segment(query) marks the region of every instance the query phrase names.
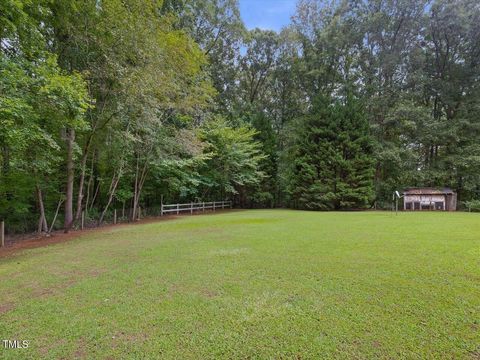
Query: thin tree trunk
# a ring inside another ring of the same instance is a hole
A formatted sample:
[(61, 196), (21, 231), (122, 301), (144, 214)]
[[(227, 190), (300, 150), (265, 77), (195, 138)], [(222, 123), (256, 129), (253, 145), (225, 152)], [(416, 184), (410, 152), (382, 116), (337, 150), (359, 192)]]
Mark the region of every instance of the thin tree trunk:
[(75, 221), (78, 221), (80, 217), (82, 211), (83, 195), (84, 182), (86, 170), (86, 164), (88, 151), (87, 149), (85, 154), (83, 154), (81, 162), (81, 170), (79, 184), (77, 200), (75, 216)]
[(68, 233), (72, 226), (73, 222), (73, 198), (74, 176), (74, 171), (73, 150), (75, 138), (75, 129), (67, 129), (66, 139), (67, 145), (67, 174), (66, 191), (66, 195), (64, 213), (64, 229), (65, 233)]
[[(93, 124), (92, 129), (87, 139), (84, 147), (83, 152), (81, 163), (81, 171), (80, 175), (79, 184), (78, 194), (76, 208), (75, 217), (75, 221), (78, 221), (80, 218), (82, 210), (82, 206), (84, 194), (84, 186), (86, 169), (86, 165), (88, 157), (89, 150), (92, 143), (94, 137), (97, 131), (105, 127), (112, 120), (114, 116), (112, 115), (100, 126), (97, 120)], [(104, 100), (100, 116), (103, 112), (105, 109), (106, 103)], [(87, 209), (87, 206), (84, 207)], [(93, 166), (93, 160), (92, 163)]]
[(37, 184), (36, 186), (38, 202), (39, 205), (40, 215), (38, 226), (38, 232), (40, 235), (43, 231), (48, 232), (48, 227), (46, 219), (44, 207), (43, 196), (42, 191), (39, 185)]
[(91, 187), (93, 176), (93, 168), (95, 156), (95, 150), (94, 153), (92, 155), (92, 160), (90, 172), (89, 180), (87, 184), (87, 189), (85, 205), (85, 210), (88, 211), (88, 206), (89, 204)]
[(113, 175), (109, 191), (109, 197), (106, 205), (99, 219), (98, 224), (99, 226), (102, 223), (106, 213), (112, 201), (114, 196), (122, 173), (121, 167), (117, 175)]
[(139, 168), (138, 159), (137, 162), (136, 173), (135, 177), (134, 192), (133, 205), (132, 216), (131, 220), (134, 221), (136, 220), (139, 203), (141, 192), (147, 175), (148, 169), (148, 159), (146, 159), (142, 170), (140, 174), (139, 172)]
[(136, 217), (137, 207), (137, 200), (138, 186), (139, 180), (138, 182), (139, 170), (139, 160), (137, 156), (135, 177), (134, 186), (134, 193), (132, 207), (131, 221), (135, 221)]
[(92, 201), (90, 207), (90, 211), (92, 210), (96, 200), (97, 196), (98, 195), (101, 182), (99, 180), (98, 182)]
[(60, 208), (64, 200), (62, 199), (60, 199), (53, 219), (49, 231), (48, 229), (48, 233), (49, 235), (52, 231), (56, 221)]
[(78, 195), (77, 200), (75, 217), (75, 221), (79, 220), (82, 210), (82, 206), (84, 194), (84, 186), (86, 170), (86, 166), (90, 147), (95, 133), (94, 130), (89, 136), (87, 140), (83, 150), (83, 154), (81, 162), (81, 170), (79, 184)]

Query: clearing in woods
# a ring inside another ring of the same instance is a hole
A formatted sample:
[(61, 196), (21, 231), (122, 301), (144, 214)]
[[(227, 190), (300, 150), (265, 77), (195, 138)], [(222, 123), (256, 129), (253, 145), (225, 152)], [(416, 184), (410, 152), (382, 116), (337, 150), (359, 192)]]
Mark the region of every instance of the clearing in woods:
[(0, 259), (0, 340), (30, 340), (27, 349), (5, 349), (1, 342), (0, 359), (40, 358), (199, 358), (455, 358), (478, 359), (480, 355), (480, 214), (427, 212), (393, 214), (385, 212), (324, 213), (281, 210), (252, 210), (201, 216), (187, 216), (169, 221), (114, 228), (85, 234), (71, 241), (26, 251)]

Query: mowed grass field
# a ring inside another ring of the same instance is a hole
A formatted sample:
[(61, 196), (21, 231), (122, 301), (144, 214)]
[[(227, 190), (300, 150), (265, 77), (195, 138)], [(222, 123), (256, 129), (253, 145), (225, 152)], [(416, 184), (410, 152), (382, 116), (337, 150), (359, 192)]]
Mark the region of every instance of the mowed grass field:
[(0, 339), (30, 340), (28, 349), (0, 349), (1, 359), (43, 358), (130, 359), (289, 358), (308, 359), (331, 358), (480, 359), (480, 214), (460, 213), (403, 213), (373, 212), (329, 213), (280, 210), (250, 210), (198, 216), (186, 216), (172, 220), (129, 226), (123, 226), (87, 233), (69, 242), (24, 251), (14, 256), (0, 259)]

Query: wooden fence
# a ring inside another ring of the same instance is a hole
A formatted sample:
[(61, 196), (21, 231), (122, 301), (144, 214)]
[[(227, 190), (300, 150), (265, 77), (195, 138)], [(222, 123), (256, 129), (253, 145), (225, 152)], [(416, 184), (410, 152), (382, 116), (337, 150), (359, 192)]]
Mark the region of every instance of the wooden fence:
[(232, 201), (216, 201), (212, 202), (195, 202), (179, 204), (167, 204), (169, 205), (161, 204), (161, 216), (173, 213), (178, 215), (182, 212), (190, 212), (191, 215), (195, 212), (203, 212), (206, 210), (212, 210), (214, 211), (219, 209), (232, 208)]

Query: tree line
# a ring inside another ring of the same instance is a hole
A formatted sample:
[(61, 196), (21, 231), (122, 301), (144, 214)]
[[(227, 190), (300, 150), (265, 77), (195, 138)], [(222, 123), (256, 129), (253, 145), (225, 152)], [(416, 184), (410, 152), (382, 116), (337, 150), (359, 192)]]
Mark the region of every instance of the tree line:
[(81, 213), (101, 224), (114, 207), (126, 209), (131, 220), (137, 219), (139, 207), (152, 208), (163, 202), (233, 199), (237, 205), (247, 207), (288, 207), (317, 210), (383, 208), (389, 205), (392, 191), (408, 186), (450, 186), (458, 191), (460, 200), (471, 204), (480, 199), (480, 127), (479, 110), (480, 6), (475, 0), (377, 0), (299, 0), (291, 23), (279, 32), (244, 27), (236, 0), (84, 0), (4, 0), (0, 5), (0, 217), (6, 220), (12, 233), (77, 227)]

